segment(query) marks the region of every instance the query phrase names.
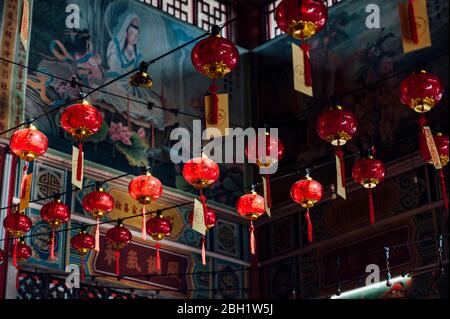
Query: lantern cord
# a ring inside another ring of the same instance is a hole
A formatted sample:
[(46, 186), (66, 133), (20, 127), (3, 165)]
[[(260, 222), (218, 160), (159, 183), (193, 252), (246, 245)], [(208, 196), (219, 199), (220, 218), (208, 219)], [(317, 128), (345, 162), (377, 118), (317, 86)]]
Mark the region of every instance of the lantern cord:
[(18, 245), (17, 241), (17, 238), (14, 239), (13, 256), (13, 266), (17, 268), (17, 243)]
[(216, 80), (215, 77), (212, 81), (211, 85), (209, 86), (209, 90), (211, 94), (211, 103), (212, 101), (211, 107), (210, 116), (209, 120), (211, 124), (216, 125), (218, 124), (218, 119), (219, 109), (218, 102), (219, 104), (218, 98), (217, 91), (219, 88), (216, 84)]
[(22, 176), (20, 190), (20, 199), (25, 198), (26, 192), (26, 181), (27, 173), (29, 165), (29, 162), (27, 161), (25, 161), (25, 164), (24, 164)]
[(312, 243), (313, 241), (313, 230), (311, 221), (310, 217), (309, 208), (308, 209), (307, 207), (305, 216), (307, 224), (308, 242)]
[(100, 222), (98, 217), (97, 220), (95, 234), (95, 246), (94, 250), (98, 252), (99, 250), (100, 252)]
[(409, 0), (408, 3), (408, 16), (410, 32), (411, 38), (414, 44), (418, 44), (419, 40), (417, 26), (414, 11), (413, 0)]
[(301, 45), (300, 46), (303, 51), (304, 71), (305, 85), (309, 87), (313, 86), (312, 85), (311, 69), (310, 56), (310, 51), (309, 53), (310, 48), (309, 45), (308, 45), (303, 41)]
[(116, 275), (118, 279), (120, 276), (120, 250), (116, 249), (118, 250), (115, 250), (115, 261)]
[(344, 154), (341, 148), (340, 144), (339, 143), (338, 146), (337, 150), (335, 154), (337, 157), (339, 161), (340, 170), (341, 184), (345, 190), (346, 185), (345, 166), (343, 165), (345, 165), (343, 156)]
[(81, 181), (82, 177), (83, 159), (83, 152), (82, 141), (80, 141), (78, 147), (78, 151), (77, 168), (76, 175), (77, 181)]
[(444, 202), (444, 206), (447, 213), (448, 213), (448, 201), (446, 187), (445, 181), (445, 177), (443, 171), (443, 169), (440, 169), (439, 172), (441, 188), (442, 198)]
[(252, 255), (255, 255), (256, 249), (256, 241), (254, 233), (254, 228), (253, 221), (250, 221), (250, 225), (249, 229), (250, 233), (250, 251)]
[(84, 266), (84, 256), (82, 253), (80, 256), (80, 276), (81, 276), (80, 278), (83, 283), (85, 279)]
[(158, 240), (155, 245), (156, 251), (156, 268), (159, 272), (161, 270), (161, 266), (160, 251), (160, 244)]
[(145, 215), (146, 217), (146, 212), (145, 205), (142, 205), (142, 219), (141, 232), (141, 236), (143, 240), (146, 240), (147, 238), (146, 222)]
[(264, 176), (263, 174), (263, 183), (265, 183), (266, 189), (266, 200), (267, 206), (268, 208), (272, 208), (271, 194), (270, 183), (269, 179), (270, 175), (269, 174), (265, 174)]
[(374, 224), (375, 220), (374, 212), (373, 197), (372, 191), (370, 187), (369, 189), (369, 204), (370, 222), (372, 224)]
[(54, 247), (55, 249), (55, 231), (53, 226), (52, 229), (52, 230), (50, 242), (50, 248), (49, 246), (50, 254), (49, 259), (51, 260), (55, 260)]
[(206, 253), (205, 244), (206, 238), (204, 235), (201, 237), (202, 249), (201, 253), (202, 261), (202, 265), (205, 266), (206, 266)]

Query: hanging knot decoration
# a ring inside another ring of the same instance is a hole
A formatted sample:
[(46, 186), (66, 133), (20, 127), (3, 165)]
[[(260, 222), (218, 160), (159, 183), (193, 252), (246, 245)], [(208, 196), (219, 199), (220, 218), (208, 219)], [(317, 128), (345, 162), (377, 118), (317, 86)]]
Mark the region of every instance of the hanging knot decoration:
[[(260, 150), (260, 143), (257, 141), (261, 141), (261, 137), (259, 135), (254, 138), (250, 139), (245, 147), (244, 151), (247, 158), (249, 162), (254, 163), (261, 169), (268, 169), (277, 163), (283, 158), (285, 149), (283, 144), (281, 140), (273, 136), (267, 131), (264, 133), (265, 143), (265, 149)], [(271, 208), (272, 206), (270, 184), (269, 178), (271, 174), (263, 174), (263, 179), (264, 187), (266, 191), (264, 195), (265, 195), (267, 207)]]
[(142, 61), (140, 65), (140, 70), (129, 78), (129, 84), (134, 87), (139, 87), (147, 89), (150, 89), (153, 85), (153, 81), (148, 73), (147, 68), (148, 70), (148, 64), (144, 61)]
[(370, 223), (374, 224), (375, 220), (373, 200), (372, 189), (376, 187), (380, 182), (384, 180), (385, 176), (385, 165), (380, 161), (374, 158), (375, 150), (373, 147), (369, 152), (368, 156), (357, 160), (353, 166), (352, 171), (352, 176), (356, 183), (361, 185), (369, 190), (369, 201)]
[(304, 179), (298, 181), (292, 185), (290, 192), (291, 198), (302, 207), (306, 209), (305, 220), (306, 218), (307, 226), (308, 242), (312, 243), (313, 239), (313, 229), (311, 221), (309, 209), (322, 199), (323, 192), (323, 188), (321, 184), (307, 175)]
[(71, 247), (75, 250), (80, 254), (80, 267), (81, 281), (84, 281), (84, 256), (91, 251), (91, 250), (95, 248), (95, 237), (90, 234), (88, 234), (86, 230), (82, 229), (78, 234), (73, 237), (72, 238), (70, 242), (71, 243)]
[(106, 233), (106, 241), (110, 244), (112, 249), (114, 250), (115, 260), (116, 275), (119, 279), (120, 275), (120, 258), (121, 250), (130, 243), (132, 239), (132, 235), (130, 231), (124, 227), (121, 221), (118, 221), (118, 224), (114, 227), (109, 229)]
[(218, 124), (219, 115), (217, 91), (219, 89), (216, 84), (216, 79), (225, 77), (228, 74), (237, 66), (239, 59), (239, 53), (237, 48), (233, 42), (220, 36), (220, 27), (214, 26), (212, 31), (212, 35), (198, 42), (194, 47), (191, 53), (191, 61), (196, 70), (205, 76), (212, 79), (212, 83), (209, 89), (212, 96), (212, 107), (211, 118), (207, 120), (214, 125)]
[(45, 153), (48, 148), (48, 140), (45, 134), (40, 131), (33, 125), (29, 124), (23, 129), (18, 130), (13, 133), (9, 142), (11, 151), (22, 160), (25, 161), (21, 180), (20, 193), (20, 199), (24, 198), (26, 189), (26, 182), (27, 172), (29, 167), (29, 163)]
[[(439, 132), (433, 136), (433, 138), (442, 168), (438, 169), (439, 173), (441, 193), (442, 198), (444, 202), (444, 207), (448, 215), (448, 201), (447, 194), (445, 177), (443, 172), (444, 168), (449, 162), (449, 137)], [(419, 138), (419, 142), (421, 155), (426, 163), (434, 164), (433, 163), (432, 157), (424, 139)]]
[(161, 269), (160, 245), (159, 241), (163, 240), (163, 239), (171, 234), (172, 230), (172, 225), (169, 218), (163, 216), (162, 212), (157, 212), (156, 214), (147, 220), (147, 232), (150, 237), (157, 242), (155, 246), (156, 250), (156, 268), (159, 272)]
[(256, 253), (256, 240), (254, 232), (255, 232), (253, 221), (257, 220), (260, 217), (265, 213), (265, 201), (263, 197), (259, 195), (253, 190), (251, 193), (241, 196), (238, 200), (236, 204), (236, 208), (239, 215), (251, 221), (249, 229), (250, 235), (250, 253), (255, 256)]
[(49, 259), (54, 261), (55, 257), (55, 230), (59, 228), (61, 225), (65, 224), (70, 220), (71, 214), (69, 207), (65, 204), (61, 202), (59, 196), (55, 196), (54, 200), (43, 205), (40, 211), (40, 215), (42, 219), (49, 224), (52, 230), (51, 235), (49, 246)]
[(315, 35), (323, 29), (326, 23), (328, 16), (328, 11), (326, 6), (322, 1), (306, 0), (299, 1), (297, 0), (282, 0), (275, 10), (275, 19), (278, 26), (283, 32), (295, 39), (303, 41), (301, 47), (304, 53), (303, 55), (305, 68), (304, 73), (306, 86), (312, 86), (309, 46), (304, 41)]
[(61, 128), (75, 139), (79, 141), (78, 150), (78, 158), (71, 161), (77, 161), (76, 172), (76, 180), (80, 182), (82, 178), (83, 158), (83, 151), (82, 144), (83, 140), (91, 136), (101, 129), (103, 119), (101, 113), (94, 107), (85, 100), (81, 102), (73, 104), (64, 109), (61, 115), (60, 122)]
[(335, 154), (337, 163), (336, 167), (341, 171), (337, 171), (338, 181), (337, 179), (338, 186), (343, 186), (342, 187), (342, 193), (339, 195), (345, 198), (345, 194), (346, 178), (344, 162), (344, 154), (341, 148), (344, 145), (355, 136), (357, 129), (357, 123), (354, 115), (349, 111), (344, 110), (341, 106), (337, 105), (331, 107), (320, 115), (316, 123), (316, 131), (321, 138), (332, 145), (337, 147)]
[(103, 188), (98, 185), (94, 191), (89, 193), (83, 198), (82, 205), (85, 211), (97, 220), (95, 235), (95, 251), (100, 251), (100, 219), (108, 214), (113, 210), (115, 206), (115, 202), (113, 197), (109, 193), (105, 192)]
[(146, 173), (138, 176), (132, 179), (129, 184), (128, 189), (129, 193), (131, 197), (139, 202), (142, 206), (142, 214), (141, 235), (143, 240), (146, 240), (147, 231), (146, 228), (146, 211), (145, 206), (157, 200), (161, 195), (163, 191), (163, 186), (159, 179), (158, 179), (151, 174), (150, 169), (147, 169)]
[[(204, 223), (207, 231), (213, 227), (215, 226), (216, 220), (216, 216), (214, 210), (207, 206), (204, 206)], [(206, 237), (204, 236), (201, 237), (202, 251), (202, 264), (206, 266), (206, 247), (205, 249)], [(193, 225), (194, 213), (195, 212), (191, 211), (188, 216), (188, 220), (190, 225), (192, 226)]]

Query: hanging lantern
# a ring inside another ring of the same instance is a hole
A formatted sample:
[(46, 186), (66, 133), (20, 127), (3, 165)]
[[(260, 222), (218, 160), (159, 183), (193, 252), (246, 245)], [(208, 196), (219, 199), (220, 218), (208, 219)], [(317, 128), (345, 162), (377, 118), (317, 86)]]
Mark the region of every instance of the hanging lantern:
[(247, 219), (250, 220), (250, 229), (249, 227), (250, 235), (250, 251), (253, 256), (256, 252), (256, 241), (254, 233), (254, 228), (253, 221), (257, 220), (260, 217), (265, 213), (265, 202), (263, 197), (259, 195), (254, 191), (250, 193), (242, 196), (237, 200), (236, 206), (238, 214)]
[(334, 146), (338, 147), (335, 153), (336, 157), (336, 163), (338, 179), (338, 184), (342, 185), (344, 198), (345, 198), (345, 192), (346, 180), (343, 153), (341, 146), (345, 145), (349, 140), (355, 136), (357, 129), (357, 123), (353, 114), (349, 111), (343, 110), (341, 106), (337, 105), (331, 107), (320, 115), (316, 123), (316, 131), (321, 138)]
[(135, 87), (139, 87), (149, 89), (153, 86), (153, 82), (149, 75), (147, 71), (148, 67), (147, 63), (143, 60), (140, 65), (140, 70), (129, 78), (129, 84)]
[(101, 128), (103, 120), (101, 113), (94, 107), (84, 100), (80, 103), (77, 103), (65, 108), (61, 115), (60, 122), (61, 127), (70, 135), (79, 141), (78, 150), (77, 166), (76, 177), (77, 181), (82, 181), (83, 156), (82, 141), (96, 133)]
[(17, 260), (17, 263), (20, 263), (25, 261), (29, 259), (32, 255), (32, 249), (27, 245), (23, 239), (20, 239), (14, 249), (13, 254), (14, 255), (15, 253), (15, 257), (12, 258)]
[[(448, 202), (444, 172), (443, 173), (444, 167), (449, 163), (449, 137), (438, 132), (433, 138), (442, 168), (438, 169), (439, 171), (440, 182), (441, 190), (441, 195), (443, 199), (445, 209), (448, 213)], [(428, 163), (433, 164), (432, 158), (426, 142), (422, 136), (424, 135), (420, 135), (419, 141), (420, 149), (424, 161)]]
[(373, 203), (372, 188), (376, 187), (380, 182), (384, 180), (385, 176), (385, 166), (381, 161), (374, 159), (373, 155), (375, 151), (372, 149), (367, 157), (362, 158), (356, 161), (352, 169), (352, 176), (356, 183), (361, 184), (365, 188), (369, 189), (369, 201), (370, 221), (372, 225), (375, 221)]
[(132, 238), (132, 234), (128, 229), (124, 227), (121, 221), (114, 227), (109, 229), (106, 233), (106, 240), (111, 246), (115, 253), (116, 269), (116, 276), (119, 277), (120, 275), (120, 251), (131, 242)]
[(145, 206), (158, 199), (161, 195), (163, 191), (162, 183), (147, 170), (146, 174), (135, 177), (131, 180), (128, 187), (129, 193), (131, 197), (139, 202), (142, 206), (142, 212), (141, 235), (143, 240), (146, 240), (146, 221), (145, 214), (146, 216)]
[(55, 229), (59, 228), (62, 224), (66, 224), (70, 219), (71, 215), (69, 207), (66, 204), (62, 203), (59, 197), (56, 195), (54, 201), (44, 204), (41, 209), (40, 214), (41, 218), (51, 226), (52, 231), (49, 248), (50, 254), (49, 259), (54, 260), (55, 258), (54, 252), (55, 246)]
[(169, 219), (163, 216), (161, 212), (157, 212), (155, 215), (147, 220), (147, 224), (146, 226), (148, 235), (154, 240), (156, 241), (156, 267), (159, 272), (161, 268), (160, 251), (160, 245), (159, 241), (164, 239), (166, 236), (170, 236), (172, 229), (172, 225)]
[(26, 215), (24, 211), (20, 212), (17, 211), (13, 213), (6, 216), (3, 222), (4, 227), (8, 232), (10, 236), (14, 238), (13, 259), (13, 266), (16, 267), (17, 265), (17, 258), (16, 260), (17, 255), (15, 252), (17, 251), (17, 247), (19, 243), (17, 239), (24, 236), (32, 227), (32, 222), (30, 218)]
[(410, 75), (403, 80), (400, 87), (401, 102), (418, 113), (424, 113), (429, 111), (439, 103), (443, 95), (443, 87), (438, 77), (422, 70), (420, 72)]
[(321, 200), (323, 193), (323, 188), (321, 184), (308, 176), (306, 178), (296, 182), (292, 186), (290, 192), (292, 198), (295, 202), (299, 204), (304, 208), (306, 208), (306, 212), (305, 216), (307, 223), (308, 237), (308, 241), (311, 243), (313, 240), (313, 230), (309, 212), (309, 209), (314, 206), (317, 202)]
[(212, 83), (209, 88), (212, 99), (212, 106), (211, 115), (209, 122), (214, 125), (218, 124), (219, 113), (217, 91), (219, 89), (216, 84), (216, 79), (225, 77), (229, 73), (237, 66), (239, 58), (239, 53), (237, 48), (233, 42), (220, 36), (220, 27), (214, 26), (213, 28), (212, 35), (198, 42), (194, 47), (191, 53), (191, 61), (196, 70), (205, 76), (212, 79)]
[(20, 198), (24, 198), (26, 191), (26, 179), (29, 163), (46, 152), (48, 148), (48, 140), (45, 134), (40, 131), (33, 125), (27, 125), (24, 129), (18, 130), (13, 133), (10, 140), (10, 148), (13, 153), (21, 159), (25, 161), (22, 174), (20, 190)]
[[(214, 212), (214, 210), (207, 206), (205, 206), (204, 217), (204, 224), (205, 222), (206, 231), (215, 226), (216, 220), (216, 216)], [(202, 264), (206, 266), (206, 250), (205, 246), (206, 240), (206, 236), (202, 236), (201, 238), (202, 250)], [(191, 211), (188, 216), (188, 218), (189, 224), (193, 225), (193, 217), (194, 213), (195, 212)]]
[(81, 281), (84, 281), (84, 256), (91, 250), (95, 248), (95, 237), (89, 234), (84, 229), (80, 231), (80, 233), (71, 238), (70, 244), (71, 242), (71, 247), (77, 251), (80, 255), (80, 265)]
[(275, 19), (278, 26), (282, 31), (295, 39), (298, 39), (302, 41), (301, 47), (304, 53), (305, 79), (305, 86), (312, 86), (311, 71), (309, 52), (310, 48), (304, 41), (313, 36), (323, 29), (326, 23), (328, 16), (327, 8), (322, 1), (308, 0), (304, 0), (300, 1), (296, 0), (282, 0), (275, 10)]
[(100, 252), (100, 218), (104, 217), (114, 209), (115, 205), (114, 199), (109, 193), (105, 192), (103, 188), (98, 185), (94, 191), (89, 193), (83, 198), (82, 205), (85, 211), (90, 214), (94, 218), (96, 218), (95, 244), (95, 250)]
[[(269, 132), (265, 132), (265, 151), (259, 151), (258, 143), (259, 137), (254, 138), (249, 140), (245, 148), (245, 154), (249, 162), (256, 163), (259, 168), (269, 168), (276, 163), (282, 159), (284, 154), (284, 146), (281, 140), (271, 136)], [(269, 180), (270, 174), (262, 174), (263, 179), (264, 187), (266, 191), (265, 196), (267, 207), (270, 208), (272, 207), (271, 198), (270, 181)]]

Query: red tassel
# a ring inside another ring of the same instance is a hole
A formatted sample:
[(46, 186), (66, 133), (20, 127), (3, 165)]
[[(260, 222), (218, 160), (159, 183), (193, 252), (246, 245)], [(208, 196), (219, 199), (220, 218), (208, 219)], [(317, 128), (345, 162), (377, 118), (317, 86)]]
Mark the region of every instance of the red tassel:
[(218, 86), (216, 86), (216, 81), (214, 78), (211, 85), (210, 84), (209, 90), (211, 94), (212, 102), (212, 106), (210, 114), (210, 120), (209, 118), (210, 123), (215, 125), (218, 124), (218, 117), (219, 109), (218, 102), (218, 98), (217, 94)]
[(146, 217), (145, 205), (143, 205), (142, 208), (142, 219), (141, 232), (141, 236), (143, 240), (146, 240), (147, 238), (146, 224), (146, 220), (145, 215)]
[(445, 181), (445, 177), (443, 171), (443, 169), (440, 169), (439, 172), (441, 186), (441, 190), (442, 198), (444, 202), (444, 206), (446, 211), (448, 212), (448, 201), (446, 188)]
[(82, 169), (83, 153), (82, 142), (80, 142), (78, 148), (78, 152), (77, 169), (77, 173), (76, 177), (78, 181), (81, 181)]
[(375, 220), (374, 211), (373, 201), (373, 197), (371, 189), (369, 187), (369, 202), (370, 218), (370, 223), (373, 224), (374, 224)]
[(409, 0), (408, 3), (408, 12), (409, 26), (410, 30), (411, 38), (414, 44), (418, 44), (419, 41), (418, 34), (417, 26), (415, 18), (413, 3), (413, 0)]
[(13, 266), (17, 268), (17, 243), (18, 245), (17, 240), (17, 239), (16, 237), (14, 241), (13, 254)]
[(309, 243), (313, 242), (313, 232), (312, 225), (309, 212), (309, 207), (308, 209), (307, 207), (305, 216), (307, 224), (308, 240)]
[(100, 251), (100, 225), (99, 218), (97, 218), (97, 221), (95, 235), (95, 246), (94, 250), (98, 252)]
[(300, 46), (301, 47), (303, 51), (304, 67), (305, 85), (309, 87), (313, 86), (312, 85), (311, 64), (310, 63), (310, 54), (309, 52), (310, 48), (307, 44), (303, 42)]
[(256, 249), (256, 242), (254, 232), (254, 226), (252, 221), (251, 221), (249, 230), (250, 232), (250, 251), (252, 255), (255, 255)]
[(24, 165), (23, 170), (21, 182), (20, 191), (20, 198), (24, 198), (26, 194), (26, 181), (27, 173), (29, 165), (30, 164), (26, 161)]
[(120, 252), (119, 250), (115, 250), (115, 262), (116, 272), (116, 276), (119, 277), (120, 275)]
[(159, 272), (161, 269), (160, 251), (160, 245), (158, 241), (157, 241), (155, 246), (156, 248), (156, 267)]
[(269, 178), (270, 175), (266, 174), (265, 176), (264, 174), (265, 179), (266, 189), (266, 195), (267, 207), (272, 208), (271, 195), (270, 183)]
[(202, 251), (201, 255), (202, 259), (202, 265), (205, 266), (206, 266), (206, 254), (205, 243), (206, 239), (205, 236), (202, 236), (201, 240), (202, 244)]
[(206, 215), (207, 206), (206, 202), (206, 198), (203, 194), (203, 192), (201, 188), (200, 190), (200, 194), (199, 198), (202, 204), (203, 210), (204, 220), (205, 226), (207, 226), (206, 222), (205, 213)]
[(81, 282), (84, 282), (85, 278), (84, 269), (84, 260), (83, 255), (80, 255), (80, 270)]
[(49, 259), (51, 260), (55, 260), (54, 247), (55, 249), (55, 231), (53, 226), (52, 228), (52, 232), (50, 242), (50, 248), (49, 246), (50, 254)]
[(344, 155), (342, 150), (341, 149), (340, 145), (338, 145), (338, 148), (335, 154), (339, 158), (340, 164), (341, 183), (343, 185), (344, 189), (346, 185), (345, 166), (343, 156)]

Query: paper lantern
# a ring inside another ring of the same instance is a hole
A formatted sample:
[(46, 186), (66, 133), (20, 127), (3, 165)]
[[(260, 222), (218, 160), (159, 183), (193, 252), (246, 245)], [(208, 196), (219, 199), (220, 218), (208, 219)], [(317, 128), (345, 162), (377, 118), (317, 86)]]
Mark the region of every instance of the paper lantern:
[(3, 226), (8, 232), (11, 237), (16, 238), (22, 237), (30, 230), (32, 226), (32, 222), (30, 218), (23, 212), (16, 212), (10, 214), (6, 216), (3, 222)]
[(162, 213), (158, 213), (152, 217), (147, 220), (147, 226), (146, 224), (147, 232), (151, 238), (157, 242), (155, 246), (156, 250), (156, 267), (159, 272), (161, 268), (160, 249), (160, 245), (159, 241), (170, 235), (172, 231), (172, 225), (169, 219), (165, 217), (163, 217)]
[(72, 237), (70, 242), (72, 249), (76, 250), (80, 255), (80, 267), (81, 281), (84, 281), (84, 256), (90, 251), (95, 248), (95, 237), (87, 233), (86, 230), (82, 229), (79, 233)]
[(16, 256), (12, 258), (17, 260), (17, 263), (20, 263), (25, 261), (29, 259), (32, 255), (32, 249), (22, 240), (20, 240), (15, 246), (12, 254)]
[(132, 234), (128, 229), (124, 227), (120, 220), (115, 227), (109, 229), (106, 233), (106, 240), (111, 246), (114, 251), (115, 255), (116, 267), (116, 276), (119, 277), (120, 273), (120, 258), (121, 250), (131, 242), (132, 238)]
[(443, 87), (438, 77), (422, 70), (420, 72), (410, 75), (403, 80), (400, 87), (401, 102), (418, 113), (424, 113), (429, 111), (439, 103), (443, 95)]
[(313, 241), (313, 230), (311, 221), (310, 216), (309, 209), (314, 206), (317, 202), (321, 200), (323, 193), (323, 189), (322, 185), (308, 176), (306, 178), (296, 182), (291, 186), (290, 194), (293, 200), (297, 203), (301, 205), (301, 207), (306, 208), (306, 212), (305, 216), (307, 223), (308, 237), (308, 241), (311, 242)]

